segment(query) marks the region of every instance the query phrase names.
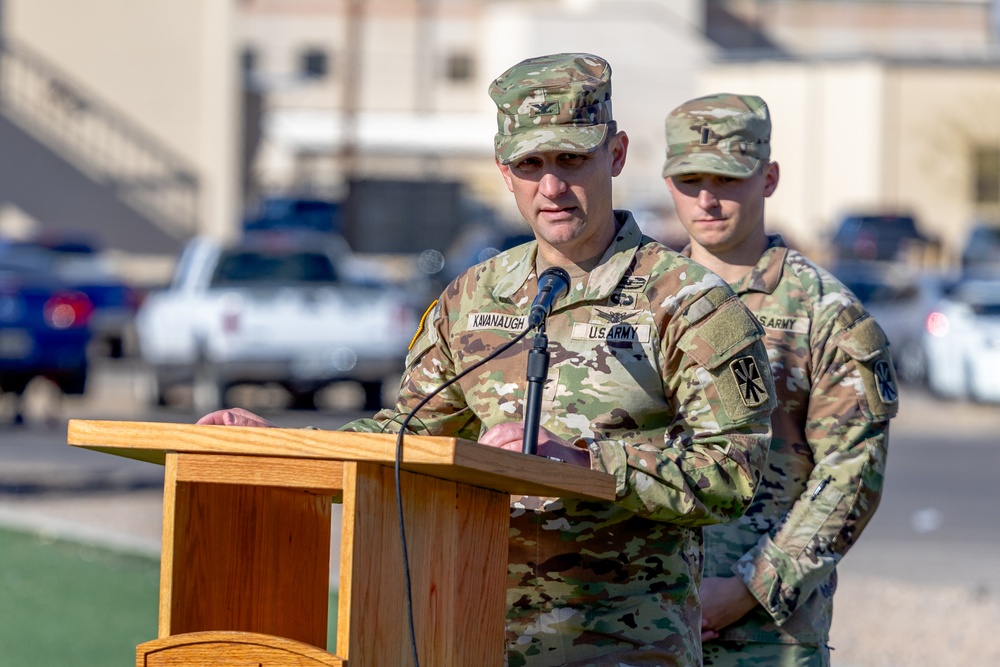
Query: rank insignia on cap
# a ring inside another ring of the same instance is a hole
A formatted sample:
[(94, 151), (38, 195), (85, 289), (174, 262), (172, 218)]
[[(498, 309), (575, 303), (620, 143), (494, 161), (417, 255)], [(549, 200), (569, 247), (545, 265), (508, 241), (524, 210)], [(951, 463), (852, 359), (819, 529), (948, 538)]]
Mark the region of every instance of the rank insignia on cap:
[(535, 103), (530, 104), (529, 112), (529, 116), (550, 115), (559, 113), (560, 108), (558, 102), (552, 101), (547, 102)]
[(755, 360), (751, 355), (737, 359), (730, 363), (730, 368), (739, 388), (741, 397), (745, 405), (749, 407), (754, 407), (764, 404), (768, 399), (768, 394)]
[(877, 391), (880, 397), (884, 403), (894, 403), (898, 398), (898, 392), (895, 383), (894, 373), (888, 362), (880, 359), (874, 364), (874, 372)]

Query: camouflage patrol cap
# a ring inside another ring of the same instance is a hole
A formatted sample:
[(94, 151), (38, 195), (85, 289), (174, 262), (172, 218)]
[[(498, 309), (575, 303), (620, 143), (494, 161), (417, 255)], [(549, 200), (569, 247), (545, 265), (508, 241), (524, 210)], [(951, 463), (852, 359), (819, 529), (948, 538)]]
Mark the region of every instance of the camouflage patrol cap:
[(760, 163), (770, 157), (771, 124), (767, 104), (758, 96), (723, 93), (693, 99), (672, 110), (666, 118), (666, 160), (662, 173), (663, 177), (692, 173), (706, 173), (739, 178), (749, 177), (756, 171)]
[(527, 59), (510, 68), (492, 83), (489, 92), (498, 109), (498, 132), (495, 138), (496, 158), (503, 164), (508, 164), (533, 152), (556, 150), (589, 153), (601, 145), (608, 131), (608, 123), (612, 122), (611, 91), (611, 67), (604, 59), (588, 53), (562, 53)]

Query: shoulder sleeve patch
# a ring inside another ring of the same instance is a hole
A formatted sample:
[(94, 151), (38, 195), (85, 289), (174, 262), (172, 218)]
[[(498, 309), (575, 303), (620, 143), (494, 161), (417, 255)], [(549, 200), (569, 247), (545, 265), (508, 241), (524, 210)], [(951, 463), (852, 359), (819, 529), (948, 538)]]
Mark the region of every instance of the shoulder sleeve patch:
[(754, 356), (746, 354), (730, 362), (729, 367), (738, 388), (740, 398), (745, 406), (752, 408), (760, 406), (766, 403), (770, 397), (768, 389)]
[(764, 330), (735, 295), (723, 303), (710, 314), (695, 325), (684, 335), (678, 345), (703, 371), (713, 384), (718, 395), (718, 419), (729, 424), (743, 424), (760, 419), (776, 407), (776, 396), (770, 367), (762, 340)]
[(868, 418), (874, 421), (885, 421), (895, 416), (898, 410), (898, 387), (894, 366), (889, 353), (889, 342), (883, 331), (874, 318), (866, 316), (856, 322), (852, 327), (841, 332), (835, 338), (835, 344), (855, 362), (862, 382), (858, 392), (862, 409)]
[(438, 305), (438, 300), (434, 300), (428, 307), (420, 319), (417, 329), (412, 338), (408, 347), (409, 350), (412, 350), (414, 345), (424, 330), (426, 321), (432, 310)]
[(439, 337), (435, 322), (440, 315), (440, 303), (437, 299), (429, 307), (421, 319), (416, 333), (411, 341), (408, 351), (405, 364), (407, 369), (411, 368), (419, 359), (438, 342)]

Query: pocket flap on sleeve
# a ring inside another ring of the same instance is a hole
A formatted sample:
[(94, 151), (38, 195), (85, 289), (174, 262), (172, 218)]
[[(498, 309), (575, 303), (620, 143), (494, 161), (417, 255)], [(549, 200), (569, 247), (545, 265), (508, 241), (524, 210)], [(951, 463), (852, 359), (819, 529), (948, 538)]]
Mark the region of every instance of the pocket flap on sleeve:
[(859, 320), (855, 325), (839, 334), (836, 345), (855, 360), (864, 362), (869, 361), (880, 354), (882, 350), (888, 346), (889, 342), (883, 331), (874, 318), (868, 316)]
[(693, 327), (677, 345), (701, 366), (709, 370), (713, 370), (740, 351), (761, 338), (763, 334), (761, 327), (752, 317), (738, 298), (734, 296), (727, 300), (710, 315)]

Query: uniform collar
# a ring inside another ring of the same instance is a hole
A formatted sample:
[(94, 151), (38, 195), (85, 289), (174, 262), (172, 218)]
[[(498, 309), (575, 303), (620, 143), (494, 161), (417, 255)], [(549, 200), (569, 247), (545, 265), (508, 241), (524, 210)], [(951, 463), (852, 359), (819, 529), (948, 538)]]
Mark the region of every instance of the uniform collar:
[(755, 266), (745, 278), (731, 285), (732, 289), (738, 294), (754, 291), (770, 294), (777, 288), (782, 276), (786, 257), (789, 250), (780, 234), (768, 235), (768, 246)]
[[(746, 277), (730, 285), (734, 292), (738, 294), (754, 291), (770, 294), (777, 288), (783, 273), (784, 263), (788, 248), (779, 234), (768, 235), (768, 246), (755, 266)], [(686, 257), (691, 258), (691, 247), (689, 243), (680, 253)]]
[[(619, 284), (631, 265), (642, 238), (642, 233), (631, 212), (617, 209), (614, 213), (618, 230), (611, 245), (605, 252), (598, 265), (589, 275), (586, 288), (581, 296), (571, 285), (570, 294), (567, 298), (567, 302), (582, 300), (598, 300), (608, 298)], [(537, 246), (537, 241), (507, 252), (507, 257), (500, 260), (499, 267), (507, 269), (505, 275), (498, 281), (494, 290), (494, 296), (500, 299), (509, 298), (535, 278), (534, 271)]]

